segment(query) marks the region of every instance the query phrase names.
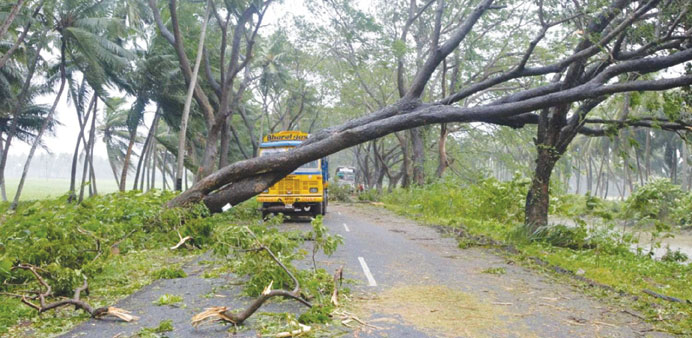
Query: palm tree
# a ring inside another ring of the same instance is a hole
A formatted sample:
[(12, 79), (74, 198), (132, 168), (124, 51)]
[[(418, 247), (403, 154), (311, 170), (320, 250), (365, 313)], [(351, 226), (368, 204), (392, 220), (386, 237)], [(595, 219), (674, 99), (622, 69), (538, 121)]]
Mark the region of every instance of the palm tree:
[(60, 59), (59, 63), (60, 85), (53, 105), (30, 150), (12, 207), (16, 207), (33, 155), (42, 135), (47, 127), (52, 121), (55, 110), (63, 92), (67, 78), (67, 71), (68, 63), (78, 69), (83, 75), (85, 80), (98, 96), (106, 97), (104, 86), (110, 83), (114, 83), (127, 88), (127, 83), (122, 80), (122, 75), (129, 67), (129, 60), (133, 57), (130, 52), (117, 43), (120, 36), (124, 34), (124, 26), (122, 20), (111, 17), (111, 2), (103, 1), (91, 1), (68, 0), (55, 3), (56, 7), (47, 13), (55, 24), (54, 30), (60, 47)]
[(125, 102), (124, 98), (111, 98), (107, 100), (104, 119), (103, 123), (99, 127), (99, 132), (102, 136), (102, 140), (106, 146), (108, 158), (116, 183), (120, 186), (120, 179), (117, 168), (123, 165), (127, 150), (130, 138), (130, 133), (127, 127), (128, 110), (119, 109)]

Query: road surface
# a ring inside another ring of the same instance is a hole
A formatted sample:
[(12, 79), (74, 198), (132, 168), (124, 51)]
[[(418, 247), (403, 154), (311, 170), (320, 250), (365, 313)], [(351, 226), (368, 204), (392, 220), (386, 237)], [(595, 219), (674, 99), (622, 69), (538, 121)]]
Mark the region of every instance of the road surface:
[[(538, 272), (518, 266), (484, 248), (459, 249), (455, 239), (442, 237), (434, 228), (420, 225), (375, 206), (331, 203), (324, 222), (332, 234), (340, 234), (345, 242), (332, 257), (318, 257), (318, 265), (332, 271), (344, 265), (344, 278), (354, 280), (347, 311), (367, 322), (367, 327), (351, 321), (345, 335), (351, 337), (616, 337), (665, 336), (654, 331), (631, 311), (605, 304), (580, 292), (575, 286), (566, 285)], [(156, 327), (161, 320), (172, 319), (175, 330), (167, 335), (171, 337), (192, 337), (227, 336), (230, 326), (216, 325), (195, 329), (188, 324), (190, 317), (205, 307), (220, 305), (240, 307), (250, 300), (239, 296), (240, 285), (229, 285), (236, 277), (201, 278), (202, 266), (195, 264), (187, 267), (189, 276), (183, 279), (158, 281), (120, 302), (117, 306), (131, 310), (142, 318), (136, 323), (121, 323), (109, 321), (87, 321), (64, 337), (107, 337), (132, 335), (144, 327)], [(159, 307), (151, 303), (164, 293), (184, 295), (185, 307)], [(264, 306), (261, 311), (288, 311), (299, 313), (305, 309), (291, 302), (272, 302)], [(294, 222), (283, 225), (286, 229), (310, 229), (309, 222)], [(255, 331), (245, 329), (235, 336), (256, 336)], [(251, 329), (256, 322), (252, 317), (247, 324)]]

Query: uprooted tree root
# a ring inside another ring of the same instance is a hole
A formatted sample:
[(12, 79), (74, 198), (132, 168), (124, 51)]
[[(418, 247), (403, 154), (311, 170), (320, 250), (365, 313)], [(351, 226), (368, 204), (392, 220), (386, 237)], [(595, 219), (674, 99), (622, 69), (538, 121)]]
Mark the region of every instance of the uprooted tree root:
[(273, 261), (279, 265), (290, 277), (293, 281), (295, 286), (293, 290), (289, 291), (280, 289), (274, 290), (271, 289), (273, 282), (269, 284), (255, 301), (250, 304), (246, 309), (239, 313), (234, 313), (227, 307), (221, 306), (208, 308), (203, 312), (196, 315), (192, 318), (192, 325), (197, 326), (207, 321), (223, 321), (232, 323), (236, 325), (243, 323), (246, 319), (253, 315), (267, 300), (278, 296), (293, 299), (308, 307), (312, 307), (311, 303), (300, 296), (300, 285), (296, 277), (290, 271), (275, 255), (268, 247), (261, 243), (255, 234), (247, 227), (244, 228), (255, 240), (257, 244), (257, 248), (251, 250), (256, 252), (265, 251), (269, 254)]
[[(92, 318), (99, 319), (110, 315), (118, 318), (124, 321), (128, 322), (139, 319), (138, 317), (130, 314), (128, 311), (114, 307), (104, 307), (94, 308), (86, 302), (80, 299), (81, 293), (85, 291), (88, 292), (88, 284), (85, 276), (83, 285), (74, 290), (73, 298), (60, 300), (52, 303), (47, 303), (46, 298), (52, 296), (52, 288), (43, 278), (38, 272), (39, 268), (30, 264), (18, 264), (11, 269), (15, 270), (18, 269), (27, 270), (31, 272), (37, 280), (39, 284), (45, 288), (44, 292), (39, 291), (33, 292), (35, 296), (17, 295), (13, 295), (21, 298), (22, 303), (35, 309), (40, 313), (53, 309), (57, 309), (64, 306), (72, 305), (77, 309), (81, 309), (90, 314)], [(31, 301), (39, 300), (39, 305)]]

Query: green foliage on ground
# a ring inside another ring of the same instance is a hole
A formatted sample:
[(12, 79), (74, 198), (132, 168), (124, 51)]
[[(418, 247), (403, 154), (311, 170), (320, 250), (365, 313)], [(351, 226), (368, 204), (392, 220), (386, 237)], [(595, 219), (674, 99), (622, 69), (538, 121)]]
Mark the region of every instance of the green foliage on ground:
[[(312, 249), (331, 255), (341, 241), (340, 237), (328, 235), (320, 217), (314, 220), (312, 231), (308, 234), (281, 231), (282, 217), (275, 217), (266, 222), (261, 220), (257, 202), (252, 200), (221, 214), (210, 215), (203, 205), (192, 206), (185, 209), (167, 209), (162, 206), (174, 195), (169, 192), (155, 191), (144, 193), (134, 191), (100, 196), (88, 199), (80, 204), (68, 203), (66, 197), (21, 203), (16, 211), (8, 211), (6, 203), (0, 206), (0, 292), (19, 294), (28, 290), (36, 290), (40, 287), (31, 274), (26, 271), (11, 269), (19, 262), (38, 266), (42, 275), (53, 288), (56, 296), (71, 296), (75, 288), (88, 278), (90, 294), (81, 297), (94, 306), (107, 306), (157, 279), (186, 277), (180, 265), (199, 250), (169, 250), (182, 236), (190, 236), (194, 247), (213, 249), (234, 273), (247, 278), (243, 293), (256, 297), (271, 283), (273, 288), (293, 289), (294, 282), (266, 251), (254, 251), (260, 244), (268, 247), (299, 281), (303, 296), (318, 307), (300, 320), (305, 323), (323, 323), (325, 319), (320, 314), (328, 309), (333, 288), (332, 274), (321, 268), (300, 270), (293, 264), (298, 260), (305, 259), (308, 253), (303, 247), (305, 239), (313, 238)], [(89, 318), (87, 314), (68, 307), (51, 315), (39, 317), (36, 311), (22, 304), (18, 297), (0, 294), (0, 334), (22, 334), (24, 328), (15, 325), (28, 320), (32, 322), (31, 328), (39, 335), (56, 335)], [(177, 304), (183, 300), (174, 295), (164, 295), (155, 302), (160, 305)], [(165, 332), (147, 329), (139, 335), (150, 336)], [(289, 327), (293, 327), (298, 320), (292, 317)]]
[(279, 289), (292, 290), (295, 286), (294, 282), (282, 267), (277, 264), (266, 250), (258, 250), (262, 246), (269, 248), (280, 261), (296, 278), (300, 284), (301, 290), (306, 298), (310, 299), (317, 305), (328, 302), (333, 290), (332, 276), (325, 270), (316, 266), (311, 270), (300, 270), (293, 265), (296, 261), (305, 259), (308, 253), (302, 246), (306, 237), (314, 239), (313, 248), (314, 252), (321, 251), (330, 256), (342, 241), (341, 237), (328, 235), (320, 216), (312, 221), (313, 231), (304, 237), (301, 233), (290, 231), (281, 231), (277, 225), (282, 222), (282, 217), (274, 217), (267, 222), (231, 223), (219, 226), (213, 234), (215, 254), (221, 257), (235, 257), (229, 263), (233, 272), (239, 275), (248, 277), (244, 287), (244, 293), (249, 296), (258, 296), (270, 283), (273, 289)]
[(153, 302), (154, 304), (159, 306), (170, 305), (174, 305), (178, 303), (182, 303), (183, 302), (183, 298), (182, 296), (167, 294), (163, 294), (165, 295), (160, 296), (157, 300)]
[[(40, 268), (40, 273), (52, 287), (55, 296), (71, 296), (75, 288), (82, 284), (84, 276), (88, 279), (90, 294), (82, 297), (97, 306), (110, 305), (117, 299), (127, 295), (158, 278), (176, 278), (184, 275), (180, 269), (170, 269), (171, 265), (178, 266), (190, 253), (189, 249), (172, 251), (168, 248), (178, 241), (178, 234), (192, 237), (194, 246), (203, 247), (210, 243), (212, 230), (216, 224), (231, 218), (238, 219), (256, 216), (255, 205), (235, 208), (232, 212), (210, 216), (208, 210), (201, 205), (183, 209), (164, 209), (164, 203), (174, 196), (171, 192), (153, 191), (146, 193), (133, 191), (98, 196), (85, 200), (82, 204), (68, 203), (66, 196), (45, 200), (22, 202), (15, 211), (8, 211), (8, 204), (0, 204), (0, 292), (19, 294), (28, 290), (39, 290), (39, 285), (28, 271), (11, 269), (18, 263), (32, 264)], [(46, 333), (58, 333), (88, 317), (83, 313), (72, 309), (61, 311), (51, 321), (45, 316), (39, 320), (36, 311), (22, 304), (17, 296), (0, 295), (0, 328), (0, 334), (6, 333), (21, 320), (33, 320), (33, 328)], [(150, 271), (165, 271), (157, 274)]]
[(158, 326), (153, 328), (143, 328), (138, 332), (137, 337), (145, 338), (156, 338), (164, 336), (163, 333), (169, 332), (173, 331), (174, 327), (173, 328), (172, 320), (165, 320), (160, 322)]
[(347, 185), (340, 185), (334, 182), (329, 185), (329, 200), (332, 201), (351, 202), (351, 197), (353, 193), (354, 188)]
[[(661, 208), (667, 208), (668, 215), (675, 215), (675, 210), (681, 208), (684, 196), (676, 200), (667, 193), (677, 194), (674, 189), (660, 182), (655, 182), (621, 206), (589, 196), (576, 196), (559, 195), (551, 198), (551, 211), (562, 216), (593, 216), (606, 224), (595, 226), (576, 217), (572, 226), (560, 225), (542, 229), (533, 234), (526, 234), (522, 225), (524, 201), (528, 182), (520, 177), (503, 183), (491, 178), (482, 180), (476, 184), (470, 185), (455, 179), (446, 179), (427, 186), (396, 190), (381, 197), (387, 208), (429, 224), (449, 226), (469, 235), (460, 239), (460, 247), (479, 245), (478, 236), (513, 245), (527, 264), (532, 264), (531, 256), (574, 272), (583, 271), (583, 276), (600, 283), (639, 297), (634, 306), (661, 329), (678, 334), (692, 334), (692, 309), (689, 304), (672, 303), (642, 294), (642, 290), (647, 289), (670, 296), (692, 301), (692, 265), (679, 264), (681, 256), (671, 252), (663, 261), (653, 259), (648, 255), (630, 250), (634, 240), (629, 232), (624, 232), (620, 226), (616, 228), (610, 220), (635, 211), (641, 215), (657, 214)], [(650, 192), (659, 188), (665, 191), (661, 194)]]
[(623, 212), (625, 217), (639, 220), (640, 222), (655, 221), (661, 221), (669, 224), (673, 222), (677, 223), (678, 220), (674, 219), (674, 213), (680, 205), (685, 194), (678, 185), (671, 184), (670, 180), (661, 178), (653, 180), (644, 185), (637, 187), (625, 202)]
[(164, 267), (164, 268), (157, 270), (153, 272), (153, 277), (156, 279), (172, 279), (183, 278), (187, 277), (187, 274), (179, 267), (173, 267), (175, 268), (168, 267)]

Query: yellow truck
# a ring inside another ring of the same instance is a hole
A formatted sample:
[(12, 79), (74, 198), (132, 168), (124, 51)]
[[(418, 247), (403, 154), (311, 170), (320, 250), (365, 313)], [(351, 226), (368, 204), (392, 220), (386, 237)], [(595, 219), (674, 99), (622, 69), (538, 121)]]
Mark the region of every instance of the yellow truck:
[[(259, 195), (257, 200), (262, 203), (262, 212), (263, 218), (272, 213), (276, 214), (281, 213), (286, 215), (305, 216), (325, 215), (328, 202), (328, 163), (326, 158), (322, 158), (303, 165)], [(283, 131), (264, 136), (263, 141), (260, 145), (259, 156), (264, 156), (287, 151), (298, 146), (310, 135), (299, 131)]]

